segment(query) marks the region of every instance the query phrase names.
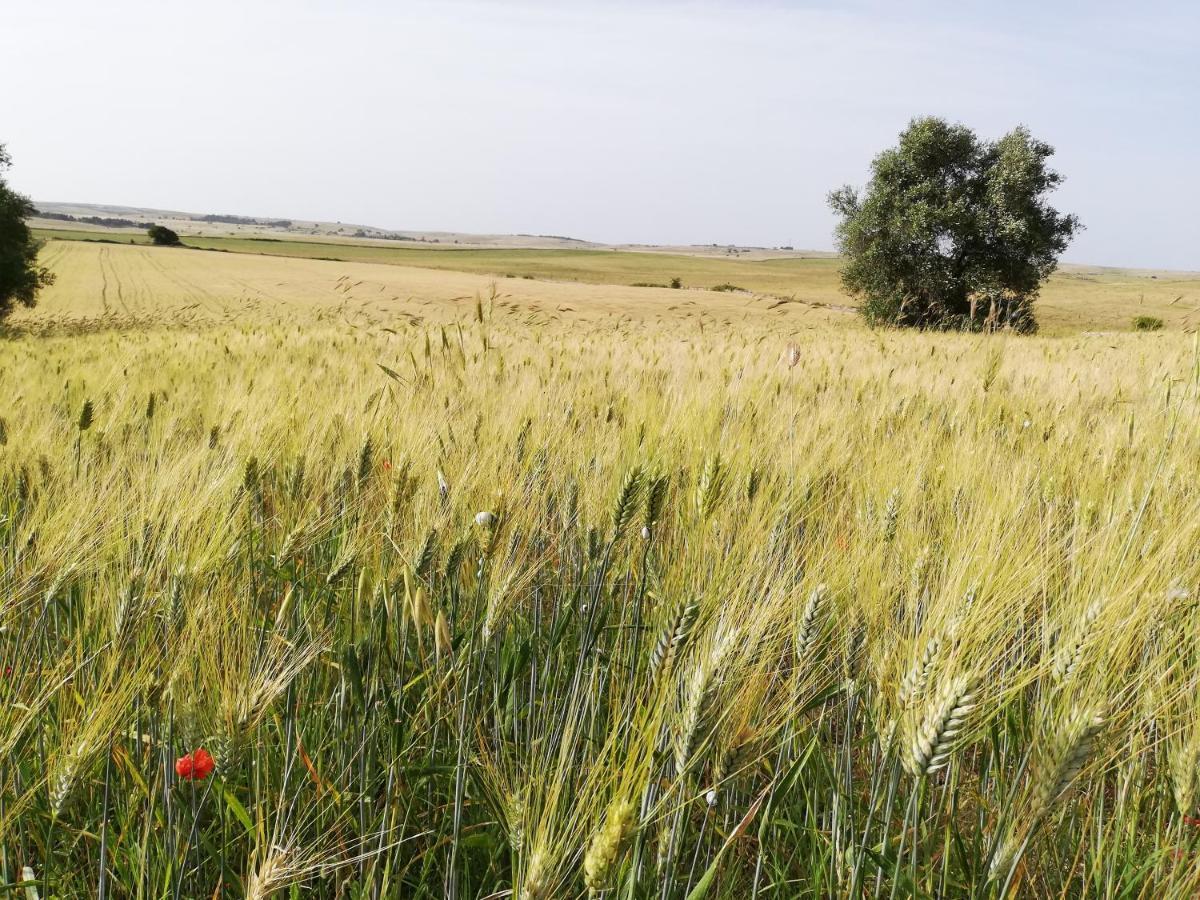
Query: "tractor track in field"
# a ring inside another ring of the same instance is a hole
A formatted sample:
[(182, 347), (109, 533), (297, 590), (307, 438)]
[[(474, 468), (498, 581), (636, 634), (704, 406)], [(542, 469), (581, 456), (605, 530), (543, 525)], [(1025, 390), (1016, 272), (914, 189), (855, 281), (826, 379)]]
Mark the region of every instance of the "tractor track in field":
[(127, 315), (131, 316), (132, 312), (126, 300), (120, 274), (112, 256), (110, 248), (105, 247), (100, 250), (99, 259), (103, 283), (102, 290), (102, 301), (106, 315), (111, 311), (112, 306), (109, 301), (109, 292), (110, 286), (115, 293), (117, 306)]
[[(169, 270), (155, 255), (154, 250), (146, 250), (144, 257), (149, 266), (167, 282), (179, 288), (186, 300), (202, 309), (213, 312), (212, 303), (213, 298), (210, 292), (203, 290), (200, 286), (188, 279), (178, 272)], [(216, 312), (221, 311), (218, 303)]]
[(109, 251), (108, 248), (102, 248), (97, 258), (97, 262), (101, 277), (101, 297), (103, 316), (109, 316), (111, 309), (108, 300), (108, 280), (104, 262)]

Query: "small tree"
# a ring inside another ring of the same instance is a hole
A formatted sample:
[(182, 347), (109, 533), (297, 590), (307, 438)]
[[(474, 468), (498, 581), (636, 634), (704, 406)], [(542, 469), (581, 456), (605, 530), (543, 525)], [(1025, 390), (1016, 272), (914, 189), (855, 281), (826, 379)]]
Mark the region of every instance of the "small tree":
[(160, 246), (179, 246), (181, 242), (178, 234), (172, 230), (162, 225), (154, 224), (147, 229), (147, 233), (153, 244)]
[[(36, 212), (29, 199), (11, 190), (0, 176), (0, 320), (6, 318), (13, 310), (16, 303), (31, 307), (35, 305), (37, 292), (43, 287), (53, 283), (53, 274), (43, 267), (39, 267), (36, 262), (41, 243), (34, 238), (24, 220)], [(12, 165), (4, 146), (0, 144), (0, 174)]]
[(1024, 332), (1036, 330), (1032, 306), (1041, 285), (1081, 225), (1075, 216), (1057, 213), (1045, 198), (1063, 179), (1045, 165), (1054, 148), (1033, 138), (1024, 126), (1015, 129), (996, 142), (981, 141), (970, 129), (933, 117), (914, 119), (900, 137), (898, 146), (882, 153), (872, 162), (872, 177), (864, 195), (849, 185), (829, 194), (830, 207), (842, 217), (837, 229), (838, 246), (845, 258), (842, 277), (846, 290), (862, 299), (862, 313), (870, 323), (925, 328), (995, 329), (1005, 327)]

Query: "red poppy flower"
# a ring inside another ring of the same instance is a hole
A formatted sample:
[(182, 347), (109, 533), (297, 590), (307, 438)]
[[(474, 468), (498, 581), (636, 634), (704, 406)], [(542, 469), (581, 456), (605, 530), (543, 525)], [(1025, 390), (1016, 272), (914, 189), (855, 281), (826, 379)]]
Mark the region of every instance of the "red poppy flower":
[(215, 767), (215, 761), (209, 752), (203, 748), (198, 749), (179, 758), (176, 763), (175, 768), (177, 774), (181, 779), (190, 780), (203, 780), (211, 774)]

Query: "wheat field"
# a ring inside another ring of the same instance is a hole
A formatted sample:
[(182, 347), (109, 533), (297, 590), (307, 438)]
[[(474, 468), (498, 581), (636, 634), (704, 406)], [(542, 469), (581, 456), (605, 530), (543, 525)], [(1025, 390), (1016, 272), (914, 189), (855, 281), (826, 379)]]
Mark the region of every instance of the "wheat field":
[[(155, 249), (112, 241), (128, 238), (111, 230), (100, 244), (96, 232), (42, 231), (48, 242), (44, 253), (64, 279), (46, 295), (41, 305), (77, 317), (85, 304), (100, 315), (123, 315), (123, 293), (145, 297), (154, 309), (185, 306), (203, 301), (217, 310), (243, 313), (258, 303), (267, 309), (302, 301), (323, 307), (364, 305), (383, 312), (402, 301), (427, 306), (496, 286), (511, 301), (549, 314), (572, 313), (568, 318), (627, 314), (637, 319), (660, 316), (665, 320), (704, 313), (730, 320), (769, 311), (781, 327), (801, 316), (811, 324), (852, 322), (855, 302), (841, 290), (838, 259), (822, 258), (722, 259), (704, 255), (702, 247), (693, 254), (591, 250), (409, 248), (367, 243), (187, 236), (187, 244), (205, 251)], [(1059, 336), (1084, 332), (1131, 330), (1134, 316), (1158, 317), (1168, 329), (1193, 330), (1200, 325), (1200, 274), (1068, 265), (1049, 279), (1042, 292), (1038, 316), (1044, 334)], [(677, 277), (686, 291), (669, 291), (668, 286)]]
[(0, 633), (0, 880), (40, 896), (441, 898), (1188, 897), (1200, 890), (1200, 611), (1200, 481), (1200, 355), (1191, 333), (1010, 338), (868, 332), (839, 311), (724, 294), (597, 286), (500, 283), (479, 274), (57, 242), (45, 256), (60, 278), (39, 309), (19, 315), (0, 351), (0, 534), (5, 598)]

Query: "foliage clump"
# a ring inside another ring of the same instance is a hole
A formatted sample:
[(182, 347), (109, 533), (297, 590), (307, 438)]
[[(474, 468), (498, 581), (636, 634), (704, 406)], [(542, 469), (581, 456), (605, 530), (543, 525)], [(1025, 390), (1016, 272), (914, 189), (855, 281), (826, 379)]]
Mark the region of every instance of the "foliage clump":
[[(29, 199), (9, 188), (0, 176), (0, 321), (13, 311), (16, 304), (32, 307), (36, 302), (36, 295), (40, 289), (53, 283), (53, 274), (37, 263), (37, 255), (42, 243), (35, 239), (24, 220), (35, 213), (35, 208)], [(0, 144), (0, 175), (10, 167), (11, 160), (4, 146)]]
[(1157, 317), (1145, 315), (1139, 315), (1133, 319), (1133, 327), (1135, 331), (1145, 331), (1143, 332), (1163, 330), (1164, 325), (1163, 319)]

